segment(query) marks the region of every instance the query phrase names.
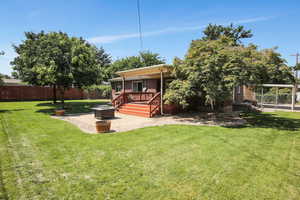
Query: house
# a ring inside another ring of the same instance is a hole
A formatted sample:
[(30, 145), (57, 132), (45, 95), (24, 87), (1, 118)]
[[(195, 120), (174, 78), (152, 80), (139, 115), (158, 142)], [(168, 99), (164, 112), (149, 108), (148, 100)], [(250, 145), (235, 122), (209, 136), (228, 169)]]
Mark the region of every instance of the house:
[[(112, 105), (121, 113), (146, 117), (151, 117), (162, 114), (173, 114), (178, 113), (179, 107), (175, 105), (167, 105), (163, 103), (163, 97), (170, 82), (174, 79), (171, 75), (172, 65), (162, 64), (140, 68), (136, 68), (115, 73), (120, 76), (110, 80), (112, 88)], [(255, 101), (255, 92), (249, 87), (243, 86), (239, 86), (234, 89), (232, 101), (235, 103), (241, 103), (245, 101)], [(232, 104), (223, 109), (227, 112), (232, 111)]]
[(10, 79), (4, 78), (3, 81), (4, 85), (7, 86), (23, 86), (26, 84), (21, 81), (22, 80), (16, 79)]
[(112, 103), (115, 107), (120, 113), (135, 115), (145, 117), (152, 117), (156, 115), (163, 114), (174, 114), (177, 110), (176, 105), (163, 105), (163, 98), (165, 91), (168, 87), (168, 85), (172, 80), (171, 74), (172, 66), (165, 64), (160, 64), (147, 67), (133, 69), (122, 71), (117, 72), (118, 77), (110, 80), (112, 87)]

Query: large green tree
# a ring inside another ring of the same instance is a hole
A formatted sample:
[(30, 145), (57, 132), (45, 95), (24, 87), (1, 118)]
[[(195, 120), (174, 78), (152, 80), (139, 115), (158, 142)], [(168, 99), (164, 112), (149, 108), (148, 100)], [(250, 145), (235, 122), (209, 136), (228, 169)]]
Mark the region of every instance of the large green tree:
[(96, 50), (96, 57), (98, 65), (101, 67), (101, 76), (102, 74), (100, 81), (103, 80), (107, 82), (110, 77), (109, 70), (110, 65), (111, 67), (112, 60), (110, 54), (106, 53), (102, 46), (101, 48), (95, 48)]
[[(3, 81), (4, 75), (0, 74), (0, 85), (3, 85), (4, 82)], [(4, 53), (3, 51), (0, 51), (0, 56), (5, 54)]]
[(34, 85), (38, 85), (43, 86), (50, 85), (54, 88), (58, 88), (61, 97), (62, 105), (64, 105), (64, 94), (66, 90), (72, 86), (80, 87), (95, 84), (99, 79), (99, 75), (101, 78), (101, 67), (98, 59), (97, 58), (97, 51), (95, 47), (91, 45), (81, 38), (71, 37), (65, 33), (59, 32), (44, 33), (43, 31), (39, 33), (27, 32), (25, 34), (26, 39), (19, 45), (14, 45), (13, 47), (18, 55), (11, 63), (18, 77), (24, 81)]
[(215, 40), (205, 40), (201, 39), (192, 41), (190, 47), (184, 60), (174, 59), (174, 72), (175, 80), (171, 82), (170, 87), (166, 92), (165, 99), (168, 103), (178, 103), (185, 107), (191, 105), (195, 102), (198, 104), (209, 104), (213, 110), (226, 102), (231, 100), (233, 88), (238, 85), (244, 85), (259, 84), (268, 82), (277, 83), (292, 81), (291, 71), (279, 54), (274, 49), (270, 49), (259, 51), (255, 45), (243, 46), (245, 45), (236, 45), (236, 41), (232, 38), (224, 35)]
[(143, 51), (145, 52), (140, 52), (138, 56), (131, 56), (123, 58), (117, 60), (108, 68), (106, 73), (110, 75), (108, 76), (111, 78), (115, 76), (115, 72), (125, 70), (143, 67), (159, 64), (163, 64), (165, 63), (165, 59), (159, 56), (159, 54), (150, 52), (151, 51)]
[(209, 24), (203, 32), (204, 35), (202, 39), (205, 40), (215, 40), (220, 39), (221, 36), (225, 36), (232, 39), (236, 45), (241, 43), (241, 39), (247, 38), (251, 38), (253, 36), (251, 32), (251, 30), (245, 30), (245, 28), (243, 26), (239, 25), (240, 26), (235, 26), (232, 24), (231, 24), (228, 26), (218, 25), (214, 24)]

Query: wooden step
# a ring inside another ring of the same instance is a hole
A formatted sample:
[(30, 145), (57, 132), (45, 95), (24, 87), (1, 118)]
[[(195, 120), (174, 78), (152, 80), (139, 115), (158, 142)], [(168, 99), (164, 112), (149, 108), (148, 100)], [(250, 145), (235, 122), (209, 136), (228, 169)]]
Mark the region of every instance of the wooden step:
[(150, 105), (144, 104), (134, 104), (129, 103), (121, 105), (127, 107), (142, 108), (150, 108)]
[(141, 110), (150, 111), (150, 106), (146, 105), (147, 106), (141, 106), (131, 105), (125, 104), (119, 107), (122, 109), (122, 108), (126, 109), (137, 110)]
[(124, 109), (120, 109), (117, 111), (123, 114), (126, 114), (138, 116), (143, 117), (148, 117), (149, 119), (150, 115), (150, 112), (141, 111), (133, 110)]
[[(118, 112), (125, 114), (133, 115), (137, 116), (146, 117), (151, 117), (150, 114), (150, 105), (142, 104), (141, 104), (128, 103), (124, 104), (117, 109)], [(153, 113), (153, 117), (154, 116), (158, 114), (159, 114), (159, 109), (158, 109)]]

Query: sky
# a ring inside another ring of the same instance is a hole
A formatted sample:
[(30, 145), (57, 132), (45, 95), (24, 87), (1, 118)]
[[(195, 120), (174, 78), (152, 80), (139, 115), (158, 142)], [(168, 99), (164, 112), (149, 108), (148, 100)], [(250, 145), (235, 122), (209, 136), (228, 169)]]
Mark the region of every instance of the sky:
[[(300, 50), (300, 0), (253, 0), (249, 1), (239, 0), (211, 0), (207, 1), (199, 0), (140, 0), (142, 33), (143, 37), (143, 49), (158, 53), (165, 59), (167, 63), (171, 63), (175, 56), (183, 58), (192, 40), (203, 36), (202, 31), (209, 23), (225, 25), (231, 23), (242, 25), (247, 29), (251, 29), (254, 36), (243, 41), (247, 44), (252, 43), (257, 44), (261, 49), (266, 48), (278, 47), (277, 51), (286, 59), (289, 65), (295, 65), (295, 57), (291, 56)], [(98, 46), (103, 48), (111, 55), (114, 60), (123, 57), (137, 55), (141, 49), (138, 31), (137, 0), (1, 0), (0, 11), (0, 50), (5, 51), (5, 55), (0, 57), (0, 72), (9, 75), (12, 71), (10, 63), (16, 55), (11, 45), (19, 45), (24, 39), (24, 32), (31, 31), (35, 32), (46, 31), (62, 31), (67, 33), (71, 36), (81, 37)]]

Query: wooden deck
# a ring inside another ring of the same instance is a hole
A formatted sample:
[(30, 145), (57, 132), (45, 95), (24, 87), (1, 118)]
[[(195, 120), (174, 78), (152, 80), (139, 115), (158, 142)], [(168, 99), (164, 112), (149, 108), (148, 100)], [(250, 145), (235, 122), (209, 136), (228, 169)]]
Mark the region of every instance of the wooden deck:
[(122, 93), (112, 101), (113, 104), (118, 112), (125, 114), (133, 115), (137, 116), (146, 117), (152, 117), (158, 114), (160, 114), (160, 93), (153, 94), (149, 95), (147, 93), (147, 98), (141, 98), (144, 96), (141, 94), (137, 94), (131, 95), (134, 93)]

